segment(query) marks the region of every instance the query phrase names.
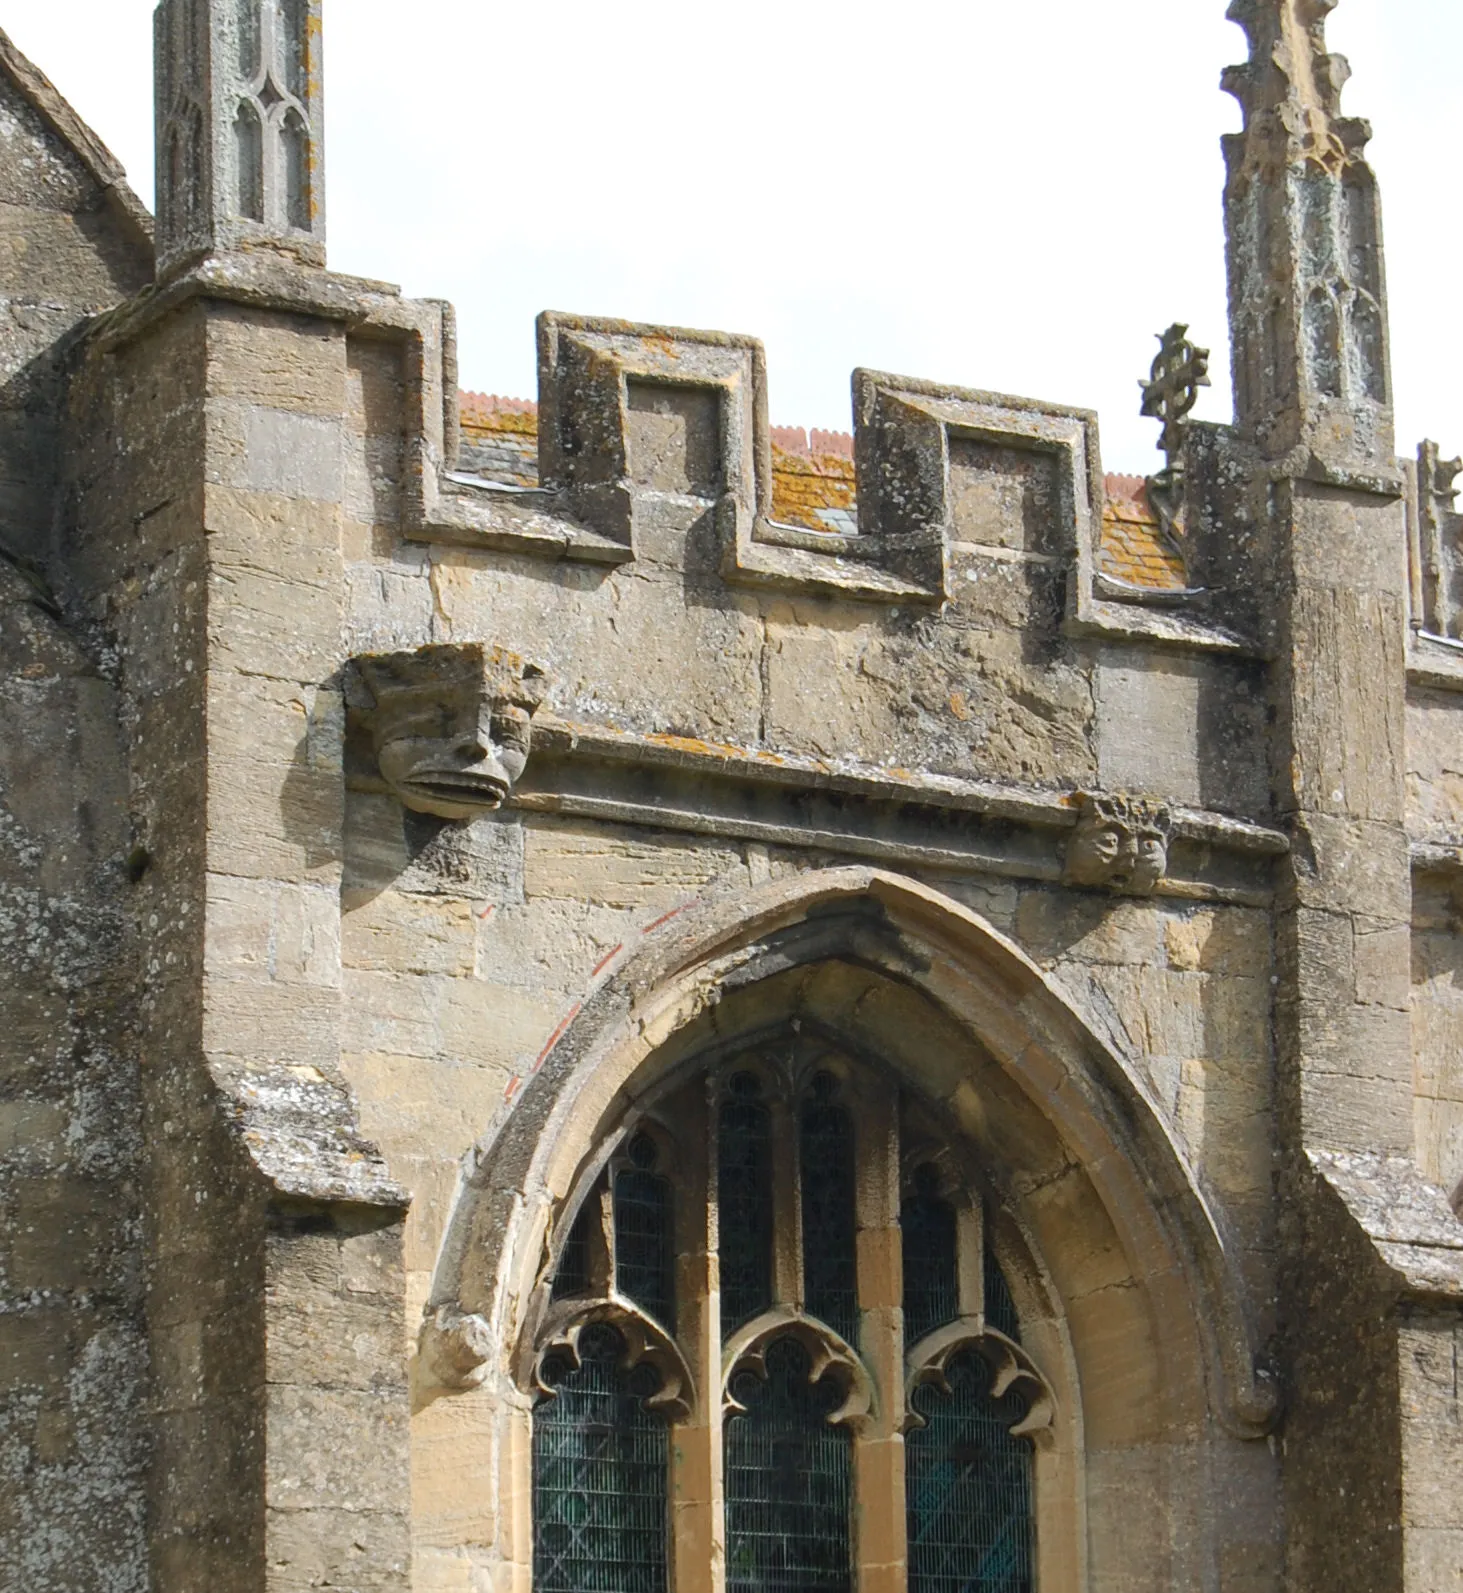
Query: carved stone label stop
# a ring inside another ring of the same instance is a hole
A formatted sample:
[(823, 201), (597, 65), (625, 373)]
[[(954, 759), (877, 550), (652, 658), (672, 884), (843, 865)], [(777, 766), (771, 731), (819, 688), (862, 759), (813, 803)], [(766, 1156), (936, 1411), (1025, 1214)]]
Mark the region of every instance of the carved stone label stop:
[(477, 644), (427, 646), (415, 651), (361, 656), (355, 662), (374, 700), (373, 739), (381, 776), (409, 809), (454, 819), (468, 818), (501, 806), (526, 766), (531, 744), (531, 720), (542, 699), (546, 681), (542, 669), (510, 652)]
[(1171, 808), (1155, 801), (1123, 795), (1082, 794), (1079, 821), (1069, 841), (1063, 882), (1073, 885), (1103, 887), (1131, 894), (1151, 894), (1165, 873), (1172, 822)]

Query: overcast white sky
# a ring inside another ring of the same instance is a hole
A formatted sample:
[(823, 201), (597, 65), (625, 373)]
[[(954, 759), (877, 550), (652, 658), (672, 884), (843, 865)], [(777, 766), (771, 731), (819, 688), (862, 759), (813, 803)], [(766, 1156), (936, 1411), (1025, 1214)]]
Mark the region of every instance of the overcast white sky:
[[(326, 0), (330, 264), (457, 303), (464, 386), (534, 396), (533, 315), (544, 307), (754, 333), (768, 345), (774, 421), (848, 429), (848, 374), (856, 364), (1098, 408), (1108, 469), (1151, 470), (1157, 426), (1138, 418), (1137, 388), (1164, 325), (1181, 318), (1215, 351), (1215, 385), (1199, 412), (1229, 419), (1218, 135), (1238, 125), (1238, 107), (1216, 87), (1221, 68), (1244, 51), (1218, 0), (686, 0)], [(1346, 108), (1372, 119), (1385, 204), (1400, 448), (1431, 434), (1450, 451), (1463, 450), (1462, 337), (1454, 310), (1460, 237), (1455, 179), (1463, 146), (1463, 0), (1342, 0), (1329, 36), (1355, 67)], [(151, 203), (150, 0), (0, 0), (0, 22), (111, 146)]]

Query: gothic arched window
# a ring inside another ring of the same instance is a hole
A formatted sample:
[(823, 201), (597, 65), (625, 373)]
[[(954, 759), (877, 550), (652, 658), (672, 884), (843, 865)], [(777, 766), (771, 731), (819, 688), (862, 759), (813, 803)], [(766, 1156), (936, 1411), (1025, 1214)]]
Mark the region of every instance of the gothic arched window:
[(934, 1116), (883, 1074), (804, 1032), (690, 1068), (627, 1116), (583, 1173), (554, 1230), (533, 1321), (533, 1588), (543, 1593), (701, 1593), (724, 1565), (726, 1593), (852, 1593), (857, 1586), (921, 1593), (1034, 1593), (1034, 1437), (1051, 1423), (1051, 1392), (1023, 1346), (1013, 1294), (988, 1240), (978, 1176), (941, 1136)]

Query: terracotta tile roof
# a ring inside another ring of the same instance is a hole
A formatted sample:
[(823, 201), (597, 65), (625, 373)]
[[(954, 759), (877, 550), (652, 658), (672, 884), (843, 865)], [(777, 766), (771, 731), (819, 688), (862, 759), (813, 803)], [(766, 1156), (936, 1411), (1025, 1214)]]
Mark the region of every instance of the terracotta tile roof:
[(854, 441), (851, 433), (826, 431), (815, 428), (810, 432), (801, 427), (773, 425), (770, 429), (773, 448), (787, 454), (803, 457), (835, 456), (851, 462), (854, 457)]
[(853, 437), (849, 434), (814, 429), (810, 434), (799, 427), (772, 427), (771, 432), (773, 485), (772, 519), (808, 530), (857, 534)]
[(1183, 557), (1164, 535), (1157, 517), (1149, 505), (1145, 480), (1138, 476), (1108, 475), (1099, 553), (1101, 572), (1110, 578), (1150, 590), (1183, 590), (1187, 583)]
[(463, 391), (460, 396), (461, 440), (459, 466), (464, 472), (495, 482), (524, 487), (539, 485), (537, 448), (538, 420), (536, 402)]
[[(856, 487), (851, 434), (789, 427), (772, 427), (773, 517), (783, 523), (815, 531), (856, 534)], [(1102, 573), (1128, 584), (1154, 590), (1179, 590), (1187, 584), (1182, 555), (1166, 539), (1148, 501), (1143, 477), (1108, 475), (1099, 554)], [(526, 487), (538, 485), (537, 406), (533, 401), (466, 392), (461, 394), (461, 470), (491, 481)]]

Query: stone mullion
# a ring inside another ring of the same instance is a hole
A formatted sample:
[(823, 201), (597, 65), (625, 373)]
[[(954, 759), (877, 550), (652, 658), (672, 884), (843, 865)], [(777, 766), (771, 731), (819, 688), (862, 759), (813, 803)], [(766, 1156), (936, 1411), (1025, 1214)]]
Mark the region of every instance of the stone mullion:
[(607, 1297), (615, 1292), (617, 1284), (617, 1264), (613, 1201), (613, 1170), (607, 1170), (598, 1187), (588, 1198), (596, 1205), (598, 1218), (591, 1229), (588, 1264), (590, 1286), (593, 1293)]
[(984, 1289), (984, 1213), (979, 1199), (960, 1201), (956, 1205), (957, 1304), (960, 1317), (978, 1319), (984, 1327), (985, 1306)]
[(801, 1310), (805, 1303), (802, 1222), (800, 1190), (800, 1149), (796, 1105), (785, 1097), (777, 1096), (770, 1102), (772, 1147), (773, 1221), (772, 1289), (773, 1303)]
[[(670, 1429), (670, 1568), (673, 1593), (723, 1593), (725, 1556), (722, 1476), (721, 1323), (718, 1252), (716, 1113), (708, 1096), (693, 1092), (680, 1123), (680, 1143), (687, 1152), (684, 1174), (677, 1180), (674, 1214), (678, 1339), (695, 1378), (695, 1397), (690, 1416)], [(694, 1155), (696, 1145), (705, 1146), (705, 1155)]]
[(534, 1543), (533, 1498), (533, 1436), (534, 1400), (505, 1379), (496, 1392), (501, 1403), (496, 1425), (502, 1463), (502, 1491), (499, 1503), (499, 1533), (503, 1558), (501, 1571), (504, 1593), (530, 1593), (533, 1577)]
[(853, 1440), (854, 1546), (855, 1584), (860, 1593), (904, 1593), (907, 1561), (903, 1430), (904, 1414), (904, 1362), (900, 1225), (899, 1099), (897, 1087), (885, 1080), (870, 1080), (854, 1106), (856, 1169), (857, 1288), (860, 1320), (859, 1347), (877, 1391), (873, 1411)]

